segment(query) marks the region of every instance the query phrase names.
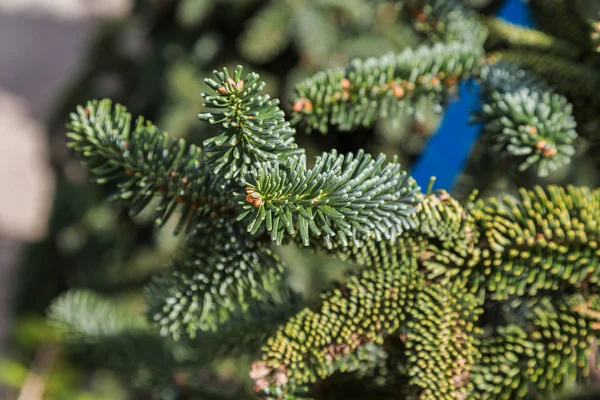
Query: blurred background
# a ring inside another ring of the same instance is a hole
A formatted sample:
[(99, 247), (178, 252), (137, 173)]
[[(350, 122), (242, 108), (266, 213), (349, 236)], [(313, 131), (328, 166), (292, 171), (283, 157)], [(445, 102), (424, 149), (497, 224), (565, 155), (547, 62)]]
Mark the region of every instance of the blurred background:
[[(127, 106), (133, 115), (143, 115), (173, 136), (199, 144), (214, 132), (196, 119), (202, 105), (203, 80), (216, 68), (240, 64), (261, 74), (271, 95), (281, 98), (286, 110), (288, 94), (295, 82), (323, 68), (344, 65), (353, 57), (377, 56), (418, 44), (419, 39), (402, 18), (394, 1), (369, 0), (0, 0), (0, 399), (101, 399), (152, 398), (143, 382), (132, 383), (99, 360), (65, 346), (58, 331), (44, 317), (50, 301), (71, 287), (88, 288), (123, 303), (141, 315), (145, 309), (142, 290), (151, 275), (165, 266), (178, 241), (170, 229), (155, 230), (148, 214), (131, 219), (118, 205), (105, 201), (111, 187), (89, 186), (86, 172), (67, 150), (65, 136), (69, 113), (89, 99), (109, 97)], [(424, 100), (415, 113), (392, 124), (380, 123), (375, 129), (346, 134), (299, 136), (299, 141), (311, 155), (334, 147), (343, 152), (359, 148), (398, 155), (409, 168), (441, 121), (433, 106)], [(339, 279), (346, 267), (336, 261), (304, 253), (293, 247), (282, 248), (283, 259), (294, 260), (289, 282), (299, 291), (313, 299), (330, 279)], [(510, 175), (501, 165), (484, 173), (475, 163), (469, 167), (480, 175), (462, 177), (456, 190), (460, 197), (479, 185), (490, 192), (534, 180), (529, 174)], [(234, 391), (248, 386), (246, 372), (230, 361), (219, 364), (218, 379), (226, 380)], [(549, 178), (559, 182), (573, 172), (569, 169)], [(492, 162), (474, 151), (476, 163)], [(472, 1), (477, 7), (489, 7), (488, 1)], [(166, 393), (162, 398), (179, 398)]]

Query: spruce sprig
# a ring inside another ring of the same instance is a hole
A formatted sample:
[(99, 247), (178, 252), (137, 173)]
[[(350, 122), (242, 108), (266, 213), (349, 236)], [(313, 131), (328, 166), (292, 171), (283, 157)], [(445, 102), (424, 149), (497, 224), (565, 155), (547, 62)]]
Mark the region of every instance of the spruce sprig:
[(295, 131), (284, 118), (284, 112), (278, 107), (279, 99), (271, 99), (269, 95), (260, 95), (266, 84), (259, 80), (259, 75), (253, 72), (242, 79), (243, 68), (238, 66), (231, 77), (226, 67), (222, 71), (214, 71), (214, 79), (206, 79), (205, 83), (217, 93), (213, 94), (203, 93), (205, 104), (211, 111), (199, 114), (200, 119), (214, 125), (222, 132), (218, 135), (204, 141), (204, 149), (206, 153), (206, 164), (212, 168), (214, 173), (226, 181), (234, 181), (238, 183), (243, 180), (245, 175), (261, 162), (278, 163), (293, 155), (298, 155), (304, 153), (295, 143)]
[(271, 241), (281, 244), (286, 234), (293, 235), (298, 233), (304, 246), (308, 246), (311, 237), (320, 237), (329, 249), (333, 246), (331, 241), (334, 236), (345, 246), (350, 242), (373, 234), (376, 240), (395, 240), (402, 232), (415, 226), (416, 207), (419, 202), (419, 188), (395, 160), (387, 164), (383, 155), (375, 159), (361, 150), (356, 154), (340, 155), (335, 151), (316, 157), (313, 169), (307, 169), (305, 157), (296, 157), (281, 165), (260, 164), (256, 171), (250, 172), (247, 176), (245, 193), (236, 193), (242, 211), (237, 219), (246, 221), (249, 232), (255, 234), (263, 225), (271, 235)]

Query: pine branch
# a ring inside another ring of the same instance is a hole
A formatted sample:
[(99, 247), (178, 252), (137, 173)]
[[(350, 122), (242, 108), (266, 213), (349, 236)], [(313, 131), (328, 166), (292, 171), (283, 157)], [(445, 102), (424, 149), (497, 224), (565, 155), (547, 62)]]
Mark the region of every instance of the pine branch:
[(214, 79), (205, 79), (206, 84), (215, 91), (217, 95), (202, 94), (210, 111), (199, 115), (200, 119), (208, 122), (221, 130), (221, 134), (205, 141), (206, 163), (218, 177), (226, 181), (240, 182), (248, 172), (253, 170), (259, 162), (267, 162), (276, 163), (281, 162), (291, 156), (303, 153), (294, 142), (295, 131), (284, 118), (284, 113), (278, 106), (279, 100), (260, 94), (266, 84), (258, 80), (260, 75), (251, 72), (242, 80), (243, 69), (238, 65), (232, 78), (225, 67), (222, 72), (214, 71)]
[(118, 303), (109, 301), (91, 291), (81, 289), (70, 291), (55, 300), (51, 305), (48, 311), (49, 316), (59, 327), (63, 328), (66, 334), (74, 340), (81, 340), (92, 343), (128, 331), (146, 331), (147, 325), (142, 317), (132, 315), (131, 311)]
[(417, 243), (407, 238), (397, 245), (399, 262), (390, 268), (373, 267), (364, 269), (356, 275), (350, 276), (343, 285), (322, 295), (322, 301), (317, 311), (306, 308), (293, 317), (266, 341), (263, 350), (263, 360), (255, 363), (253, 369), (261, 368), (262, 374), (256, 374), (254, 390), (269, 396), (277, 397), (289, 392), (293, 394), (296, 389), (332, 374), (339, 364), (334, 361), (353, 352), (359, 347), (367, 343), (382, 344), (384, 336), (397, 330), (410, 312), (416, 296), (421, 287), (421, 281), (416, 271), (416, 264), (412, 254), (418, 250)]
[(596, 294), (586, 299), (577, 293), (560, 300), (543, 297), (531, 305), (526, 313), (527, 324), (523, 327), (512, 325), (499, 328), (494, 336), (484, 339), (480, 347), (482, 354), (481, 364), (476, 364), (473, 373), (473, 380), (480, 395), (484, 398), (512, 399), (532, 396), (544, 398), (577, 381), (579, 373), (587, 377), (591, 367), (587, 361), (591, 348), (591, 342), (597, 338), (600, 333), (600, 299)]
[(160, 326), (161, 335), (177, 338), (184, 336), (195, 337), (198, 332), (215, 330), (230, 318), (233, 312), (247, 309), (249, 299), (261, 299), (279, 285), (284, 273), (283, 266), (277, 255), (270, 248), (270, 244), (260, 238), (247, 237), (243, 226), (229, 220), (216, 220), (213, 225), (201, 230), (185, 242), (180, 253), (169, 270), (154, 279), (147, 291), (151, 319)]
[(468, 289), (479, 296), (497, 300), (506, 300), (516, 296), (523, 298), (532, 297), (543, 291), (580, 290), (596, 285), (600, 279), (600, 246), (600, 190), (591, 191), (587, 188), (570, 186), (565, 189), (553, 185), (545, 189), (538, 187), (532, 190), (521, 189), (518, 199), (506, 196), (501, 199), (478, 200), (470, 212), (475, 220), (477, 232), (471, 233), (470, 238), (472, 242), (470, 246), (445, 246), (434, 243), (430, 244), (426, 255), (421, 258), (425, 268), (429, 271), (429, 279), (466, 284)]
[(238, 47), (241, 53), (247, 60), (260, 63), (272, 60), (276, 56), (289, 44), (292, 38), (293, 28), (293, 20), (294, 14), (287, 2), (283, 1), (271, 1), (261, 9), (248, 21), (246, 29), (242, 33), (238, 41)]
[(533, 16), (538, 23), (542, 30), (552, 35), (569, 41), (575, 45), (585, 48), (590, 48), (587, 44), (589, 39), (586, 33), (584, 22), (579, 16), (576, 8), (579, 2), (576, 0), (532, 0), (530, 3)]
[(435, 43), (440, 42), (450, 43), (451, 42), (469, 43), (474, 47), (482, 47), (488, 33), (485, 25), (479, 21), (474, 12), (463, 5), (463, 2), (455, 0), (409, 0), (405, 2), (410, 15), (410, 20), (415, 30), (425, 36), (429, 42)]
[[(247, 393), (216, 376), (208, 378), (201, 376), (207, 372), (198, 368), (212, 362), (215, 355), (227, 353), (227, 346), (220, 337), (204, 335), (205, 342), (197, 349), (198, 343), (176, 343), (161, 337), (150, 328), (142, 316), (131, 313), (119, 301), (101, 296), (86, 290), (73, 290), (55, 300), (49, 311), (49, 316), (65, 335), (65, 343), (70, 351), (88, 360), (92, 360), (96, 365), (117, 371), (128, 386), (153, 395), (176, 392), (193, 398), (212, 399), (247, 399)], [(254, 309), (255, 316), (260, 314)]]
[(251, 299), (245, 309), (238, 309), (229, 317), (225, 323), (221, 324), (216, 332), (199, 332), (196, 337), (188, 341), (189, 345), (193, 350), (193, 362), (198, 364), (210, 362), (216, 358), (225, 356), (232, 357), (257, 353), (266, 339), (296, 314), (301, 311), (305, 304), (302, 297), (282, 284), (277, 289), (267, 293), (259, 299)]
[(115, 300), (105, 298), (87, 290), (72, 290), (58, 298), (51, 305), (48, 312), (50, 320), (54, 322), (64, 334), (66, 343), (71, 351), (84, 356), (105, 367), (119, 371), (127, 376), (128, 383), (136, 387), (166, 386), (177, 364), (171, 347), (150, 329), (142, 315), (136, 315)]
[(326, 133), (331, 125), (336, 126), (341, 130), (351, 130), (359, 126), (372, 126), (378, 118), (395, 118), (402, 112), (414, 112), (415, 102), (424, 96), (438, 104), (444, 104), (455, 91), (458, 82), (469, 77), (477, 66), (477, 61), (482, 55), (482, 49), (468, 44), (454, 42), (446, 44), (438, 43), (430, 47), (423, 46), (414, 51), (409, 49), (397, 55), (389, 54), (379, 59), (353, 60), (347, 68), (325, 70), (298, 84), (292, 97), (293, 106), (292, 125), (303, 124), (308, 132), (315, 130)]
[(583, 49), (576, 47), (570, 42), (544, 33), (538, 30), (523, 27), (510, 23), (498, 18), (485, 18), (483, 21), (488, 29), (488, 37), (486, 43), (486, 48), (495, 48), (499, 46), (507, 47), (511, 49), (531, 50), (556, 54), (558, 56), (575, 59), (581, 56)]
[(490, 139), (494, 148), (501, 156), (514, 158), (520, 161), (519, 170), (523, 171), (535, 165), (540, 176), (547, 176), (548, 172), (570, 163), (570, 157), (576, 153), (572, 143), (577, 137), (575, 120), (571, 114), (572, 107), (563, 96), (554, 93), (532, 74), (511, 65), (498, 63), (482, 69), (480, 79), (485, 99), (482, 108), (475, 115), (476, 120), (484, 123), (483, 134)]
[[(599, 102), (598, 88), (600, 87), (600, 72), (583, 64), (574, 62), (567, 59), (548, 54), (519, 50), (501, 50), (489, 54), (489, 58), (493, 61), (503, 61), (510, 64), (514, 64), (530, 70), (542, 77), (562, 94), (566, 96), (577, 106), (581, 101), (595, 104)], [(574, 100), (579, 100), (576, 104)]]
[(404, 230), (413, 228), (419, 188), (394, 159), (386, 165), (383, 154), (375, 160), (360, 150), (357, 154), (339, 155), (334, 151), (316, 158), (313, 169), (307, 170), (304, 157), (293, 158), (283, 165), (259, 164), (257, 170), (247, 174), (246, 192), (236, 194), (243, 211), (237, 219), (246, 221), (248, 231), (254, 234), (264, 226), (271, 235), (271, 239), (279, 245), (287, 234), (292, 235), (298, 232), (303, 244), (308, 247), (311, 237), (321, 237), (328, 248), (332, 247), (331, 237), (335, 236), (345, 247), (350, 241), (373, 234), (379, 240), (384, 239), (394, 241)]
[(91, 173), (93, 181), (100, 184), (115, 182), (118, 188), (111, 198), (121, 200), (129, 206), (130, 214), (135, 215), (141, 212), (156, 195), (162, 199), (157, 207), (155, 217), (158, 225), (162, 226), (176, 210), (182, 214), (175, 232), (194, 226), (202, 216), (215, 216), (227, 211), (228, 204), (210, 188), (214, 181), (201, 161), (201, 150), (193, 145), (187, 146), (184, 140), (174, 141), (141, 117), (132, 125), (132, 117), (122, 105), (113, 106), (110, 100), (90, 101), (86, 107), (79, 107), (76, 113), (71, 114), (69, 147), (80, 157)]
[(474, 387), (471, 376), (472, 370), (480, 357), (475, 336), (481, 334), (481, 329), (475, 325), (479, 315), (482, 311), (472, 295), (466, 294), (459, 288), (450, 289), (438, 284), (433, 284), (424, 288), (417, 298), (417, 302), (411, 313), (407, 326), (407, 332), (405, 337), (408, 375), (408, 382), (419, 389), (418, 398), (423, 400), (471, 398)]

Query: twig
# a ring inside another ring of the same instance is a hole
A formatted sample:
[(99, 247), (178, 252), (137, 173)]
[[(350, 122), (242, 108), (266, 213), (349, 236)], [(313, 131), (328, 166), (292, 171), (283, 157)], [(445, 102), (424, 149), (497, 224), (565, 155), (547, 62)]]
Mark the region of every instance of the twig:
[(16, 400), (41, 400), (44, 394), (46, 385), (51, 368), (58, 356), (58, 350), (56, 346), (47, 344), (41, 346), (37, 352), (31, 368), (21, 389), (19, 396)]

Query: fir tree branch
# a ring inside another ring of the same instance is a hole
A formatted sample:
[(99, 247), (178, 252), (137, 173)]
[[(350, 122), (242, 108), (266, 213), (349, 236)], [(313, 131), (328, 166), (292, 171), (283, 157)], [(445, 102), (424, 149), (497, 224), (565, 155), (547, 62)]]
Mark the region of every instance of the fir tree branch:
[(570, 163), (570, 157), (576, 153), (572, 143), (577, 137), (575, 120), (571, 114), (572, 107), (563, 96), (554, 93), (532, 74), (513, 66), (501, 62), (481, 69), (480, 80), (485, 98), (482, 109), (475, 113), (475, 120), (485, 123), (483, 131), (484, 135), (490, 139), (495, 150), (502, 156), (508, 156), (520, 160), (519, 170), (523, 171), (535, 165), (540, 176), (547, 176), (548, 172)]
[(429, 42), (452, 42), (469, 43), (474, 47), (482, 47), (488, 32), (484, 24), (477, 18), (475, 13), (463, 5), (462, 2), (455, 0), (407, 0), (406, 7), (410, 14), (410, 21), (416, 31), (422, 34), (427, 38)]
[(242, 80), (243, 69), (238, 65), (232, 78), (225, 67), (222, 72), (214, 71), (214, 79), (205, 79), (206, 84), (215, 91), (216, 95), (202, 94), (210, 111), (199, 115), (200, 119), (208, 122), (222, 131), (220, 135), (210, 138), (204, 142), (207, 165), (213, 169), (213, 173), (226, 181), (242, 182), (244, 176), (260, 162), (278, 163), (293, 155), (298, 155), (304, 153), (297, 146), (294, 140), (295, 131), (284, 118), (284, 113), (278, 106), (279, 100), (260, 94), (266, 85), (259, 80), (259, 75), (251, 72)]
[(341, 130), (351, 130), (359, 126), (371, 126), (379, 118), (394, 118), (404, 111), (413, 111), (416, 101), (422, 97), (426, 97), (439, 104), (443, 104), (455, 90), (458, 82), (469, 77), (477, 65), (477, 61), (483, 54), (482, 49), (466, 44), (454, 42), (446, 44), (438, 43), (430, 47), (423, 46), (415, 50), (406, 50), (398, 55), (390, 54), (378, 59), (354, 60), (345, 69), (332, 69), (320, 72), (296, 86), (292, 99), (293, 105), (292, 124), (302, 124), (308, 131), (317, 130), (325, 134), (331, 125), (336, 126)]
[(488, 35), (486, 43), (486, 48), (494, 48), (498, 46), (505, 46), (512, 49), (533, 50), (540, 52), (552, 53), (564, 57), (575, 59), (579, 57), (583, 53), (582, 49), (575, 46), (571, 42), (549, 35), (537, 30), (523, 27), (510, 23), (498, 18), (490, 18), (482, 19), (488, 29)]
[(406, 237), (396, 248), (402, 251), (397, 255), (402, 261), (388, 269), (374, 266), (349, 277), (343, 285), (322, 295), (322, 302), (317, 311), (306, 308), (293, 317), (272, 336), (267, 340), (263, 349), (263, 360), (255, 363), (253, 367), (262, 369), (262, 374), (255, 374), (255, 390), (269, 396), (277, 397), (289, 392), (293, 394), (296, 389), (332, 374), (339, 365), (333, 361), (355, 351), (358, 347), (368, 343), (382, 344), (386, 334), (396, 331), (411, 309), (422, 283), (416, 271), (416, 262), (411, 253), (419, 249), (415, 242)]
[(590, 286), (596, 286), (600, 278), (600, 223), (600, 190), (591, 191), (587, 188), (570, 186), (565, 189), (553, 185), (545, 189), (538, 187), (532, 190), (521, 189), (519, 198), (505, 197), (501, 199), (478, 200), (470, 212), (474, 218), (477, 232), (470, 233), (471, 244), (467, 246), (446, 245), (432, 242), (421, 259), (430, 279), (467, 285), (468, 289), (479, 296), (497, 300), (506, 300), (514, 296), (525, 298), (532, 297), (543, 291), (582, 290)]
[(549, 54), (520, 50), (499, 50), (489, 54), (489, 59), (494, 62), (499, 61), (503, 61), (510, 64), (514, 64), (530, 70), (542, 77), (551, 85), (564, 95), (570, 98), (589, 99), (598, 103), (600, 83), (600, 73), (596, 70), (580, 63), (577, 63), (570, 60)]
[(49, 318), (73, 340), (84, 341), (90, 343), (95, 343), (124, 332), (130, 331), (144, 332), (148, 327), (145, 320), (142, 316), (134, 316), (129, 309), (116, 302), (112, 302), (88, 290), (81, 289), (69, 291), (55, 300), (48, 309)]
[[(161, 337), (147, 324), (145, 319), (125, 308), (119, 301), (101, 296), (86, 290), (72, 290), (55, 300), (49, 311), (49, 316), (65, 335), (68, 351), (94, 362), (100, 366), (117, 371), (122, 379), (131, 387), (151, 394), (176, 392), (191, 395), (195, 398), (226, 399), (244, 399), (248, 397), (244, 391), (217, 377), (208, 380), (202, 377), (204, 371), (197, 368), (213, 361), (215, 355), (228, 353), (230, 345), (220, 336), (205, 334), (201, 337), (207, 341), (198, 346), (199, 342), (176, 343)], [(252, 315), (257, 316), (267, 314), (277, 321), (276, 314), (267, 309), (252, 308)], [(259, 326), (251, 333), (252, 341), (264, 337), (268, 330), (258, 335)], [(245, 321), (237, 323), (237, 328), (242, 331), (249, 326), (243, 326)], [(292, 306), (282, 315), (289, 315), (289, 310), (299, 308)]]
[(162, 226), (175, 211), (179, 211), (181, 215), (176, 231), (195, 226), (201, 216), (215, 216), (228, 211), (227, 201), (219, 197), (211, 188), (214, 181), (202, 163), (200, 149), (193, 145), (187, 146), (184, 140), (174, 141), (141, 117), (132, 125), (132, 117), (122, 105), (113, 106), (110, 100), (90, 101), (86, 107), (79, 107), (76, 113), (71, 114), (69, 145), (82, 160), (92, 174), (94, 182), (101, 184), (112, 182), (117, 182), (117, 189), (110, 199), (120, 199), (129, 206), (130, 214), (135, 215), (142, 211), (155, 196), (159, 196), (162, 202), (157, 206), (155, 217), (158, 225)]
[(560, 300), (544, 297), (529, 305), (525, 312), (526, 326), (510, 325), (498, 328), (496, 335), (483, 339), (480, 347), (482, 355), (481, 362), (474, 367), (473, 378), (478, 394), (485, 398), (491, 397), (501, 399), (525, 398), (529, 395), (544, 398), (575, 382), (580, 374), (587, 376), (590, 371), (588, 356), (591, 350), (591, 342), (597, 338), (600, 333), (600, 299), (597, 294), (586, 298), (579, 294), (567, 296)]
[(169, 270), (154, 279), (147, 291), (151, 319), (160, 326), (161, 335), (177, 338), (184, 336), (195, 337), (198, 332), (215, 330), (230, 318), (233, 312), (247, 309), (249, 299), (261, 299), (279, 285), (284, 273), (283, 265), (276, 254), (271, 250), (269, 241), (247, 236), (244, 228), (241, 224), (226, 220), (216, 220), (213, 225), (200, 230), (183, 245), (182, 250)]
[(476, 324), (479, 315), (482, 311), (474, 297), (456, 286), (450, 289), (438, 284), (432, 284), (419, 293), (416, 304), (410, 314), (405, 335), (408, 378), (408, 383), (419, 389), (417, 397), (422, 400), (471, 398), (474, 387), (471, 376), (473, 369), (480, 357), (475, 336), (481, 334), (481, 330)]
[(290, 8), (289, 2), (284, 1), (271, 1), (261, 9), (248, 21), (247, 26), (238, 39), (238, 47), (241, 53), (247, 60), (260, 63), (272, 60), (276, 56), (289, 44), (292, 38), (294, 24), (293, 23), (294, 12)]
[(344, 156), (334, 151), (316, 158), (313, 169), (307, 170), (304, 156), (291, 159), (283, 166), (261, 163), (256, 170), (247, 175), (246, 192), (236, 194), (243, 211), (237, 219), (246, 221), (248, 231), (254, 234), (263, 226), (271, 233), (271, 239), (278, 244), (282, 243), (285, 234), (294, 235), (297, 231), (305, 247), (309, 245), (311, 237), (321, 237), (328, 248), (332, 247), (331, 237), (335, 236), (345, 247), (348, 242), (373, 234), (379, 240), (384, 239), (394, 241), (404, 230), (413, 228), (419, 188), (394, 159), (386, 165), (383, 154), (374, 160), (362, 151)]
[(71, 290), (53, 301), (48, 311), (49, 317), (63, 334), (70, 350), (76, 354), (80, 354), (105, 367), (116, 370), (125, 375), (132, 387), (168, 386), (172, 374), (177, 365), (172, 348), (150, 329), (142, 315), (135, 315), (120, 303), (87, 290)]
[(578, 0), (530, 0), (533, 17), (538, 23), (542, 30), (552, 35), (569, 41), (575, 45), (585, 48), (590, 48), (587, 44), (589, 39), (586, 33), (584, 22), (580, 17), (576, 9)]
[(266, 293), (259, 298), (251, 299), (245, 309), (238, 308), (215, 332), (209, 331), (199, 332), (194, 339), (188, 340), (189, 347), (193, 349), (192, 355), (194, 363), (207, 363), (218, 357), (226, 356), (231, 357), (250, 354), (256, 354), (268, 336), (273, 334), (278, 328), (299, 312), (305, 306), (303, 298), (282, 283), (277, 289)]

